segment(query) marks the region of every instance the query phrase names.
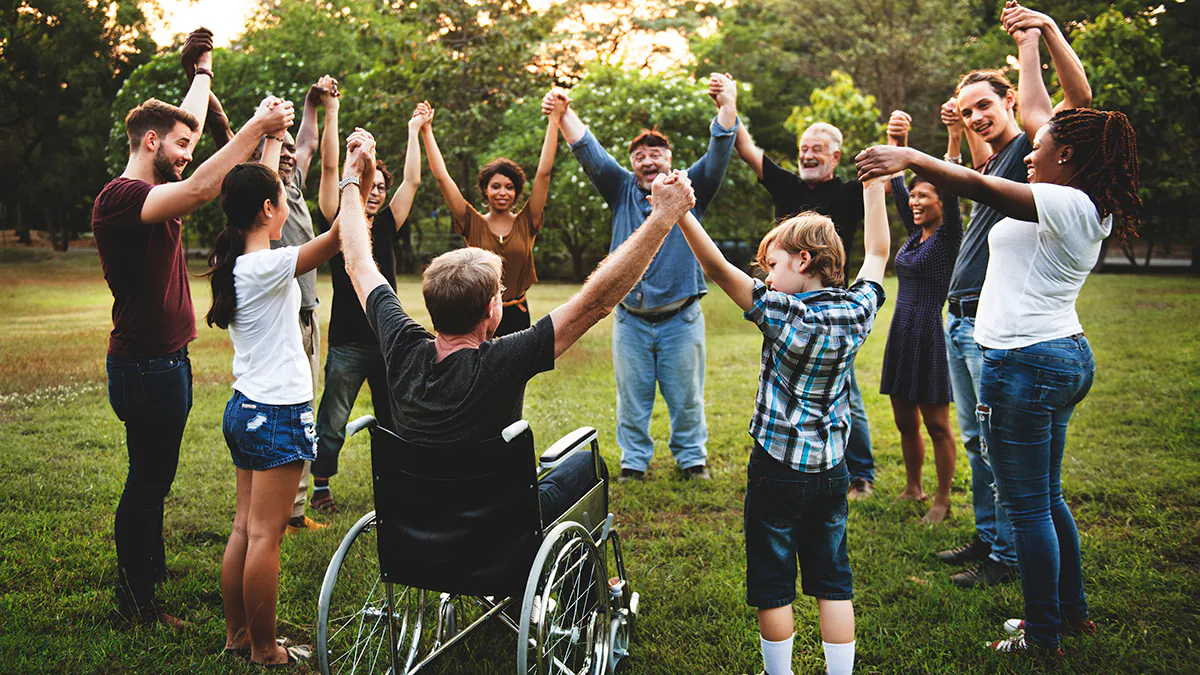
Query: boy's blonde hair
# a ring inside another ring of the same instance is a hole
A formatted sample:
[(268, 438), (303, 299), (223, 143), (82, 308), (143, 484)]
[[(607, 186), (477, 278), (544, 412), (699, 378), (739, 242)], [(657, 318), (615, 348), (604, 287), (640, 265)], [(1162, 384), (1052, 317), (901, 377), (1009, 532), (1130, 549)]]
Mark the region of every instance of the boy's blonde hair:
[(767, 256), (772, 246), (794, 255), (806, 250), (811, 256), (812, 260), (807, 270), (809, 274), (821, 277), (826, 286), (841, 286), (844, 282), (844, 269), (846, 258), (843, 243), (830, 218), (812, 211), (806, 211), (783, 221), (766, 234), (759, 245), (755, 263), (764, 270), (768, 269)]

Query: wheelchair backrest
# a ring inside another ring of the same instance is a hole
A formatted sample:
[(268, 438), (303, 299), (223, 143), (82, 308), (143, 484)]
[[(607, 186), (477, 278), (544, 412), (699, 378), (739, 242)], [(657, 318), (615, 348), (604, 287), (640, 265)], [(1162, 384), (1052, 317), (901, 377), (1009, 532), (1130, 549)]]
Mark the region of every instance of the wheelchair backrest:
[(380, 566), (384, 580), (416, 588), (473, 596), (509, 596), (522, 594), (527, 577), (543, 535), (539, 507), (532, 431), (527, 430), (508, 443), (499, 437), (478, 443), (417, 446), (392, 436), (384, 443), (372, 443), (373, 478)]

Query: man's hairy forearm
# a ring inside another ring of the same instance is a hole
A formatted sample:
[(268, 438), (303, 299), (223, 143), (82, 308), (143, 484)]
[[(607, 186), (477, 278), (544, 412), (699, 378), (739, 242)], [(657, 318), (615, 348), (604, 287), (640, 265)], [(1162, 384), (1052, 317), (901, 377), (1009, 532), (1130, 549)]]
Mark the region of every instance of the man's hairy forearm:
[(580, 292), (579, 298), (589, 315), (595, 315), (596, 322), (611, 312), (618, 303), (624, 298), (643, 275), (659, 249), (674, 223), (659, 213), (653, 211), (649, 218), (615, 251), (606, 258), (589, 277)]
[(343, 190), (339, 217), (339, 233), (341, 249), (344, 256), (347, 273), (350, 278), (361, 305), (365, 305), (367, 296), (377, 284), (372, 282), (382, 278), (371, 253), (371, 235), (366, 225), (366, 218), (361, 202), (359, 186), (351, 184)]

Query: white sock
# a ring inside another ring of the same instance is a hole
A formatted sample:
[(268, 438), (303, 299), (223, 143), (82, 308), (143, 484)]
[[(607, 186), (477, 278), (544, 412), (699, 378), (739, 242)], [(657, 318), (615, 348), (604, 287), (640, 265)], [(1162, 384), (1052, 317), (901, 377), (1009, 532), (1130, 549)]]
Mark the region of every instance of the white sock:
[(792, 649), (794, 638), (794, 634), (785, 640), (776, 642), (770, 641), (760, 635), (761, 648), (764, 661), (764, 668), (766, 675), (791, 675), (791, 666)]
[(826, 665), (828, 675), (850, 675), (853, 670), (856, 643), (853, 641), (849, 643), (833, 643), (823, 642)]

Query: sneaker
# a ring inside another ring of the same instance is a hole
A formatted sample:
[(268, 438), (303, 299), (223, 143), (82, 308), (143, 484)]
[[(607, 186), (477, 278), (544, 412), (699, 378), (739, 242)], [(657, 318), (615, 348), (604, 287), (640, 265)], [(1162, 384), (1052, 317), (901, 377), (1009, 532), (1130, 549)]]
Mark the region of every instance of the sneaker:
[(955, 585), (966, 588), (977, 586), (991, 586), (1009, 582), (1019, 579), (1019, 569), (994, 560), (989, 558), (982, 563), (952, 576), (951, 580)]
[(290, 518), (287, 524), (286, 534), (294, 534), (306, 531), (315, 531), (326, 528), (329, 525), (316, 522), (306, 515)]
[(618, 483), (625, 483), (631, 480), (644, 480), (645, 472), (634, 469), (622, 468), (620, 475), (617, 480)]
[(688, 468), (684, 470), (684, 478), (689, 480), (693, 479), (700, 480), (711, 480), (711, 476), (705, 465), (696, 465)]
[(981, 561), (988, 559), (991, 552), (991, 547), (983, 542), (976, 534), (967, 544), (951, 549), (937, 552), (936, 556), (942, 561), (952, 565), (958, 565)]
[(851, 501), (856, 501), (868, 498), (873, 494), (873, 483), (863, 478), (856, 478), (852, 480), (850, 488), (847, 494), (847, 499)]
[[(1065, 620), (1062, 624), (1062, 634), (1067, 635), (1079, 635), (1090, 636), (1096, 634), (1097, 628), (1095, 623), (1086, 619), (1079, 620)], [(1014, 634), (1023, 633), (1025, 626), (1025, 621), (1022, 619), (1007, 619), (1004, 624), (1005, 631), (1010, 634)]]
[(1043, 647), (1027, 643), (1023, 632), (1013, 637), (996, 641), (985, 643), (988, 648), (997, 652), (1009, 654), (1022, 654), (1041, 657), (1058, 658), (1066, 656), (1060, 646), (1048, 647)]
[(309, 504), (310, 507), (323, 514), (329, 515), (339, 513), (339, 508), (332, 496), (331, 492), (327, 490), (322, 490), (320, 495), (315, 493)]

